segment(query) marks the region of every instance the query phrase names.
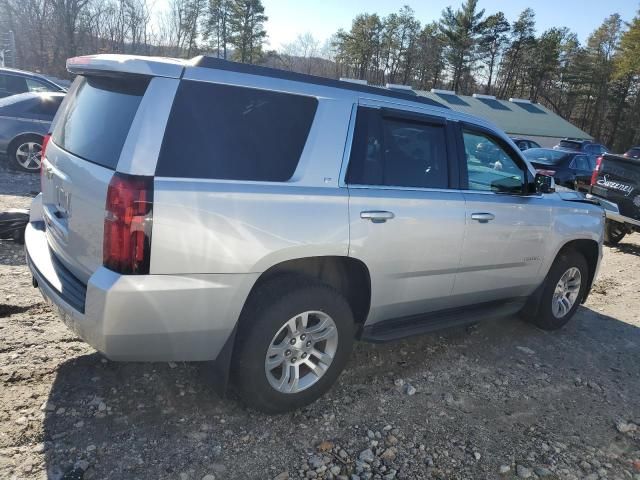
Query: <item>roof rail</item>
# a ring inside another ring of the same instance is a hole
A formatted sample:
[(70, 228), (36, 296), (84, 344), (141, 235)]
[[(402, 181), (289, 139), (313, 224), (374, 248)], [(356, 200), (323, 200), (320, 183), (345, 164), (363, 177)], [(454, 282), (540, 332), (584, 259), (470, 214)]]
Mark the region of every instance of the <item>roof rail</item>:
[(483, 99), (492, 100), (496, 100), (496, 96), (492, 95), (490, 95), (474, 93), (472, 96), (473, 96), (473, 98)]
[(437, 89), (433, 88), (429, 91), (432, 93), (436, 94), (453, 95), (457, 95), (455, 91), (451, 90)]
[(418, 96), (413, 96), (405, 92), (389, 89), (381, 88), (345, 81), (271, 68), (249, 64), (239, 63), (213, 57), (203, 56), (199, 56), (192, 59), (189, 63), (193, 67), (207, 68), (280, 79), (317, 85), (345, 90), (354, 91), (398, 99), (407, 100), (414, 102), (446, 109), (450, 108), (436, 101), (426, 97)]
[(397, 84), (387, 83), (386, 86), (387, 89), (405, 90), (409, 91), (413, 91), (413, 88), (409, 85)]
[(368, 85), (368, 81), (363, 79), (357, 79), (345, 77), (340, 77), (340, 81), (352, 83), (360, 85)]
[(532, 104), (534, 103), (531, 100), (527, 99), (513, 98), (509, 98), (509, 101), (513, 103)]

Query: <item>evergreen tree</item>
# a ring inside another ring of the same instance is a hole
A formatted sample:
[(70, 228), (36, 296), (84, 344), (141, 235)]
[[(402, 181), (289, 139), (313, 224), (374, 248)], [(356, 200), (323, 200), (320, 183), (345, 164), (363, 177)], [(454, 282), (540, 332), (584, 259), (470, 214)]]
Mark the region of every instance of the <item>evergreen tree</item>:
[(478, 0), (466, 0), (459, 9), (454, 12), (451, 7), (447, 7), (442, 13), (440, 24), (440, 31), (443, 37), (445, 48), (445, 58), (450, 70), (452, 89), (457, 92), (459, 90), (461, 78), (465, 72), (469, 72), (473, 63), (476, 59), (477, 43), (481, 29), (484, 10), (477, 11)]
[(266, 37), (266, 31), (264, 27), (264, 23), (268, 18), (264, 13), (264, 7), (261, 0), (231, 0), (230, 13), (228, 20), (229, 31), (230, 33), (229, 42), (234, 48), (234, 59), (244, 63), (254, 63), (259, 59), (262, 53), (262, 47)]
[(479, 55), (486, 67), (487, 73), (487, 82), (485, 88), (485, 93), (490, 94), (493, 86), (493, 82), (496, 66), (502, 51), (508, 42), (508, 38), (507, 33), (510, 29), (510, 25), (502, 12), (488, 16), (484, 21), (480, 27), (481, 35), (479, 47)]

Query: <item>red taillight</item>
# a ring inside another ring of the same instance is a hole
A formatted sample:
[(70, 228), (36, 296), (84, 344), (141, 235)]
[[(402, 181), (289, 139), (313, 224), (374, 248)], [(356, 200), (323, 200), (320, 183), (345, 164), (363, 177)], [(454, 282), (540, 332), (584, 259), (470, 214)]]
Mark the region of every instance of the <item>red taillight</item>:
[(542, 175), (549, 176), (553, 177), (557, 171), (545, 169), (536, 169), (536, 172)]
[(150, 261), (153, 195), (153, 177), (135, 176), (117, 173), (112, 178), (108, 187), (105, 211), (103, 251), (103, 265), (116, 272), (124, 274), (148, 274)]
[(590, 185), (592, 186), (596, 184), (598, 174), (601, 166), (602, 160), (602, 156), (601, 156), (596, 159), (596, 164), (593, 172), (591, 178)]
[(47, 146), (51, 137), (51, 134), (48, 134), (44, 136), (42, 143), (40, 161), (40, 171), (41, 187), (41, 191), (43, 191), (44, 184), (43, 171), (43, 164), (45, 159), (46, 151)]

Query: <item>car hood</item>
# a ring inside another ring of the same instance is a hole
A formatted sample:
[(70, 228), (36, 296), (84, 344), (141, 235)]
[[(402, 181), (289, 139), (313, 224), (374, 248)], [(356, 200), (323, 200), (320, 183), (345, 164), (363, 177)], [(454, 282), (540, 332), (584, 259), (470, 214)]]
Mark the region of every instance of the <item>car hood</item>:
[(585, 203), (594, 204), (598, 205), (598, 202), (592, 199), (586, 197), (585, 193), (575, 191), (561, 186), (556, 186), (556, 193), (562, 200), (567, 201)]

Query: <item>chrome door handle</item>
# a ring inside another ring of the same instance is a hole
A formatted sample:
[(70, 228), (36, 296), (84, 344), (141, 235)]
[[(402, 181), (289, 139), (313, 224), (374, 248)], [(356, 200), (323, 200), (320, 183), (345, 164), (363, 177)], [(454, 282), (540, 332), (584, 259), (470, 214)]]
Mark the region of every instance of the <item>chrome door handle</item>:
[(471, 219), (477, 221), (481, 223), (486, 223), (490, 221), (495, 219), (495, 215), (491, 213), (481, 212), (483, 213), (472, 213), (471, 215)]
[(360, 218), (369, 220), (374, 223), (383, 223), (389, 220), (394, 218), (394, 213), (387, 211), (362, 211), (360, 214)]

